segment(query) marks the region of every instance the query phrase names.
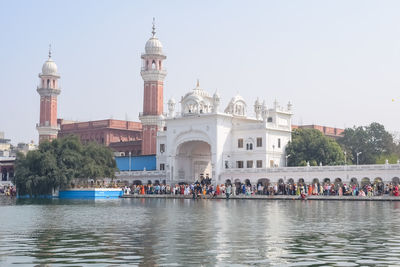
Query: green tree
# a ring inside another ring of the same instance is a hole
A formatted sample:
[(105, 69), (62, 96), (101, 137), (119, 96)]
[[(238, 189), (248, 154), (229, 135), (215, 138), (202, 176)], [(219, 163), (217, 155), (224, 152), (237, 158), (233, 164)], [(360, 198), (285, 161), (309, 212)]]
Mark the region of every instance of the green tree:
[(71, 182), (75, 178), (82, 181), (87, 181), (87, 179), (94, 179), (106, 177), (115, 178), (116, 164), (112, 152), (109, 148), (93, 143), (86, 145), (82, 145), (76, 136), (68, 136), (68, 137), (54, 140), (51, 142), (45, 142), (41, 143), (38, 150), (28, 152), (26, 156), (18, 153), (17, 157), (15, 171), (14, 182), (20, 195), (27, 195), (34, 196), (51, 194), (54, 190), (66, 188), (70, 186)]
[(324, 165), (338, 165), (344, 163), (344, 155), (342, 149), (336, 141), (323, 135), (320, 131), (313, 129), (295, 129), (292, 133), (292, 141), (288, 143), (286, 150), (286, 154), (291, 156), (288, 159), (288, 166), (305, 166), (307, 161), (308, 161), (312, 167), (321, 163)]
[(356, 165), (357, 160), (357, 153), (360, 152), (359, 157), (359, 164), (373, 164), (378, 163), (378, 159), (396, 153), (397, 147), (392, 135), (385, 130), (384, 126), (375, 122), (367, 126), (362, 126), (350, 128), (346, 128), (342, 137), (338, 139), (339, 143), (349, 156), (348, 159), (350, 160)]

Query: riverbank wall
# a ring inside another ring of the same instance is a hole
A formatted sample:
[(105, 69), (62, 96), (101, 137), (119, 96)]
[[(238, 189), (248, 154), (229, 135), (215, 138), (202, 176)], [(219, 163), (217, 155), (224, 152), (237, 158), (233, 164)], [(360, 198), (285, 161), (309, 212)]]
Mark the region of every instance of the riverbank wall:
[[(315, 200), (344, 201), (400, 201), (400, 197), (390, 196), (374, 196), (370, 197), (350, 196), (307, 196), (305, 200)], [(234, 196), (232, 195), (229, 199), (254, 200), (304, 200), (299, 197), (300, 196), (280, 195), (271, 196), (259, 195), (246, 196), (244, 195), (238, 195)], [(124, 195), (120, 198), (139, 198), (143, 199), (145, 198), (172, 199), (193, 199), (192, 195), (139, 195)], [(226, 197), (222, 195), (212, 198), (209, 196), (204, 196), (199, 199), (211, 199), (226, 199)]]

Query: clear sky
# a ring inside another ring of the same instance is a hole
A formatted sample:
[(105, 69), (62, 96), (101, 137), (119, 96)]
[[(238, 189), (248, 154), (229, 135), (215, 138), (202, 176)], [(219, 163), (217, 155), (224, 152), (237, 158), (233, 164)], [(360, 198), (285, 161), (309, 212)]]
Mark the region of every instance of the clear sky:
[(58, 98), (58, 117), (82, 121), (108, 118), (138, 120), (138, 114), (142, 110), (143, 82), (140, 75), (140, 56), (151, 33), (152, 17), (156, 18), (157, 35), (163, 45), (167, 58), (165, 65), (168, 71), (164, 89), (164, 103), (172, 96), (177, 100), (194, 87), (198, 77), (201, 87), (211, 93), (217, 89), (222, 99), (221, 110), (237, 92), (247, 100), (249, 114), (253, 112), (255, 98), (265, 99), (270, 107), (276, 98), (283, 106), (291, 100), (295, 114), (293, 124), (318, 124), (336, 127), (351, 127), (355, 125), (366, 125), (374, 121), (382, 123), (389, 131), (399, 131), (400, 93), (400, 1), (299, 1), (134, 1), (69, 1), (0, 1), (0, 90), (1, 96), (0, 129), (13, 144), (39, 140), (35, 126), (39, 119), (39, 96), (36, 90), (42, 65), (47, 58), (49, 42), (53, 48), (53, 58), (57, 64), (61, 78), (62, 91)]

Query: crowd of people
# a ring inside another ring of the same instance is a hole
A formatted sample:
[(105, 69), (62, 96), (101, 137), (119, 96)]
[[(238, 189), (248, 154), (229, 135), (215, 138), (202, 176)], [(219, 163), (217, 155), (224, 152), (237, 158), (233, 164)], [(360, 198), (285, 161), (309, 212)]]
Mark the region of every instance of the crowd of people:
[(16, 188), (13, 186), (0, 186), (0, 195), (10, 196), (12, 197), (16, 196)]
[(300, 183), (260, 183), (256, 184), (246, 183), (229, 183), (214, 185), (211, 183), (211, 179), (204, 179), (191, 184), (182, 183), (173, 185), (161, 184), (132, 185), (131, 187), (124, 186), (124, 194), (135, 194), (139, 195), (152, 194), (156, 194), (191, 195), (193, 198), (214, 197), (222, 195), (229, 199), (230, 196), (243, 195), (247, 196), (258, 195), (265, 195), (269, 196), (280, 195), (298, 196), (303, 198), (314, 195), (327, 196), (358, 196), (363, 197), (380, 196), (384, 195), (391, 196), (399, 196), (399, 185), (392, 183), (380, 183), (357, 185), (359, 184), (329, 183), (316, 183), (312, 184)]

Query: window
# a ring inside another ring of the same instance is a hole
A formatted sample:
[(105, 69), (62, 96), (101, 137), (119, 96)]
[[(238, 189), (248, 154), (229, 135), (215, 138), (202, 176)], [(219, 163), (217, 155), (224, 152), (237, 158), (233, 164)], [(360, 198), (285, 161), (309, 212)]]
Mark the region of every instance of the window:
[(262, 147), (262, 137), (258, 137), (257, 140), (257, 147)]
[(249, 150), (253, 150), (253, 144), (251, 143), (247, 143), (246, 145), (246, 149)]
[(165, 164), (163, 163), (161, 164), (160, 165), (160, 170), (165, 170)]
[(241, 139), (238, 139), (238, 148), (243, 148), (243, 139), (239, 138)]
[(247, 161), (247, 168), (253, 168), (253, 162), (254, 161), (251, 160)]
[(160, 144), (160, 153), (164, 153), (165, 151), (165, 144)]
[(281, 140), (282, 139), (278, 138), (278, 148), (281, 148)]
[(225, 161), (225, 169), (228, 169), (229, 167), (229, 162), (227, 161)]
[(236, 161), (236, 167), (239, 168), (243, 168), (243, 161)]
[(267, 120), (267, 122), (273, 122), (273, 121), (272, 117), (268, 117)]
[(262, 168), (262, 160), (257, 160), (256, 163), (256, 167), (258, 168)]

